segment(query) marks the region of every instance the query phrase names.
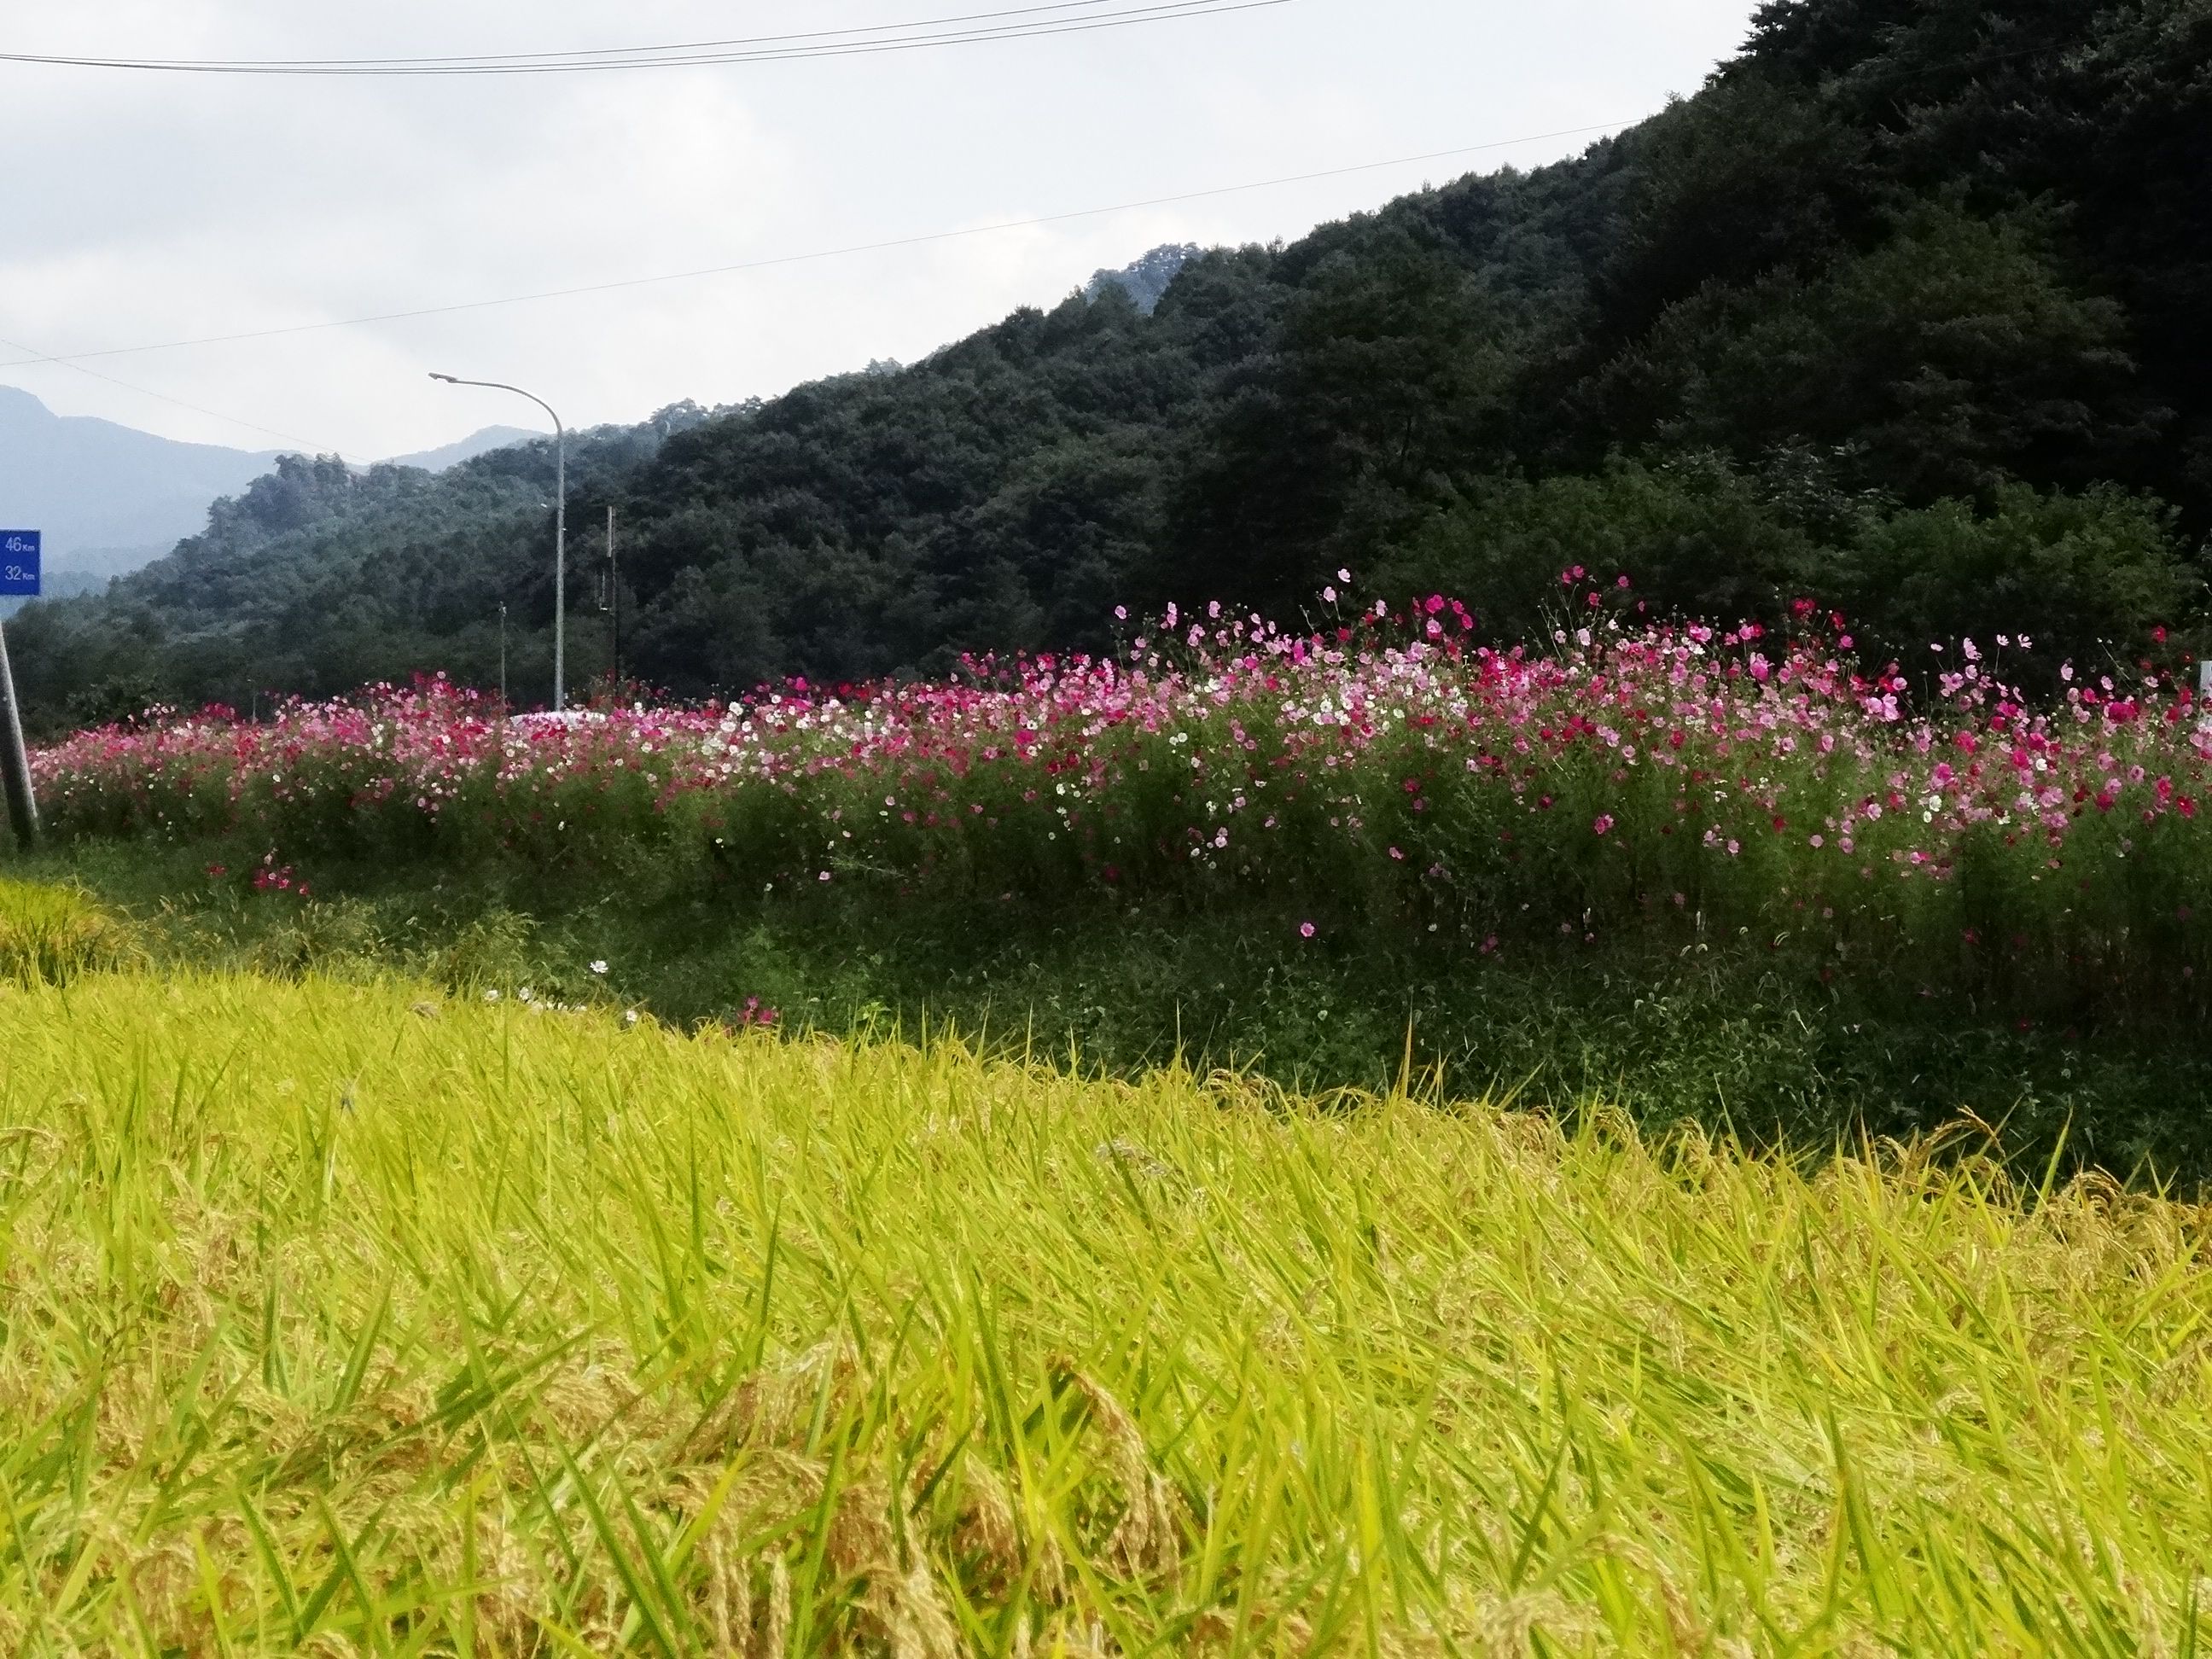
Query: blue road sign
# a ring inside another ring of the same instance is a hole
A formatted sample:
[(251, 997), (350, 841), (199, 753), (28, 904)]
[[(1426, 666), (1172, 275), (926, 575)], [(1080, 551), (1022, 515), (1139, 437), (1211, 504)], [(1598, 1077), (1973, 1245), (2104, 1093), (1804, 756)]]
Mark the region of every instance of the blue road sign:
[(35, 597), (40, 593), (42, 545), (42, 535), (40, 532), (0, 530), (0, 597)]

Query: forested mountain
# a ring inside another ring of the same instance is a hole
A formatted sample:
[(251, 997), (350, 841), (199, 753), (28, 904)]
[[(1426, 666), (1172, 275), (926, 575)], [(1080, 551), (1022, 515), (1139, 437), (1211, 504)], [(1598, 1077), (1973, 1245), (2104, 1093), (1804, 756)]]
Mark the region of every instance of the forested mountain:
[[(2012, 627), (2085, 651), (2201, 622), (2212, 504), (2212, 0), (1779, 0), (1761, 9), (1744, 51), (1694, 97), (1557, 167), (1464, 179), (1278, 247), (1215, 250), (1180, 264), (1148, 315), (1129, 282), (1102, 280), (1050, 312), (1024, 311), (908, 368), (846, 376), (710, 416), (692, 408), (588, 439), (571, 471), (571, 524), (585, 532), (620, 509), (625, 667), (686, 695), (797, 672), (830, 680), (944, 667), (959, 650), (1097, 647), (1116, 605), (1212, 596), (1290, 611), (1344, 565), (1392, 597), (1442, 586), (1468, 599), (1496, 634), (1529, 628), (1567, 565), (1632, 574), (1647, 602), (1720, 615), (1773, 611), (1799, 592), (1849, 609), (1872, 645)], [(27, 610), (15, 653), (43, 719), (161, 694), (240, 702), (253, 690), (320, 690), (435, 665), (486, 684), (495, 672), (499, 605), (510, 605), (519, 688), (546, 675), (551, 458), (543, 444), (475, 460), (440, 479), (294, 463), (216, 512), (206, 532), (107, 596)], [(605, 574), (582, 532), (571, 565), (578, 677), (605, 668), (612, 640), (593, 609)]]

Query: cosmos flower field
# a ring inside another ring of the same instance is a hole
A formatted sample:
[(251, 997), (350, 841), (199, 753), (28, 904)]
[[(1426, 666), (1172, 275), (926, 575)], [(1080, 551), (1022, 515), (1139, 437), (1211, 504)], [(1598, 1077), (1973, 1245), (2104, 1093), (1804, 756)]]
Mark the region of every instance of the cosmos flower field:
[[(925, 893), (987, 902), (1017, 893), (1097, 907), (1262, 896), (1287, 933), (1315, 946), (1378, 918), (1418, 940), (1480, 954), (1600, 945), (1629, 934), (1763, 949), (1820, 975), (1903, 969), (1927, 981), (2090, 994), (2191, 996), (2203, 962), (2212, 861), (2199, 807), (2212, 789), (2212, 741), (2189, 685), (2147, 661), (2122, 672), (2037, 661), (2032, 640), (1957, 641), (1906, 671), (1860, 662), (1843, 621), (1801, 605), (1791, 630), (1637, 625), (1594, 588), (1583, 625), (1510, 651), (1471, 644), (1474, 618), (1441, 595), (1294, 634), (1253, 616), (1170, 613), (1111, 657), (971, 661), (946, 682), (823, 689), (799, 682), (737, 702), (518, 716), (441, 680), (288, 708), (260, 725), (216, 710), (80, 733), (34, 757), (45, 811), (65, 837), (155, 836), (250, 849), (216, 873), (304, 891), (332, 860), (501, 861), (586, 876), (636, 873), (744, 894), (858, 885), (890, 901)], [(2011, 682), (2032, 675), (2052, 690), (2030, 697)]]

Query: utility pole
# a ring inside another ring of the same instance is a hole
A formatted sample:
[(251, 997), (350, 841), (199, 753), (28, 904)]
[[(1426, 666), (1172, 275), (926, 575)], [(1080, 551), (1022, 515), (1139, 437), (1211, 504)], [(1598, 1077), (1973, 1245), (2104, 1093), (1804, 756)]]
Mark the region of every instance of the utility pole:
[(507, 605), (503, 601), (499, 606), (500, 622), (500, 689), (502, 714), (506, 713), (508, 704), (507, 651)]
[(611, 641), (611, 690), (619, 698), (622, 684), (621, 664), (620, 589), (616, 533), (617, 509), (611, 504), (607, 509), (606, 538)]
[(37, 810), (11, 668), (7, 653), (3, 629), (0, 629), (0, 780), (3, 778), (9, 812), (17, 840), (25, 853), (35, 848), (39, 830)]

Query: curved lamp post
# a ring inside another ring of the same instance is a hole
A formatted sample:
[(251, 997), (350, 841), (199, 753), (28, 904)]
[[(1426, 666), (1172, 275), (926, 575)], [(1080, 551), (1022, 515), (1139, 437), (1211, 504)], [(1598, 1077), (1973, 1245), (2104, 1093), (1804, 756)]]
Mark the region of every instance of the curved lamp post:
[(557, 714), (564, 711), (565, 701), (565, 428), (556, 412), (542, 399), (519, 387), (506, 384), (468, 380), (432, 372), (429, 378), (448, 385), (501, 390), (519, 395), (538, 405), (554, 422), (556, 434), (556, 515), (555, 659), (552, 708)]

